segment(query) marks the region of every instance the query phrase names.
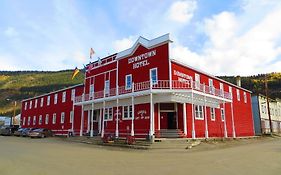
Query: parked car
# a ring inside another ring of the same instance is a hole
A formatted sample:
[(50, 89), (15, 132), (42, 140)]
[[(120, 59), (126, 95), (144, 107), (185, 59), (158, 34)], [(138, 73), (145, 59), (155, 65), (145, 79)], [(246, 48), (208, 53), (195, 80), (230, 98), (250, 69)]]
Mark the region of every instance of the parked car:
[(14, 134), (14, 133), (18, 128), (18, 126), (5, 126), (0, 129), (1, 130), (0, 133), (1, 135), (6, 136), (10, 136)]
[(25, 137), (29, 136), (29, 133), (34, 130), (39, 129), (37, 128), (24, 128), (23, 132), (22, 130), (22, 135), (21, 136)]
[(53, 136), (53, 132), (51, 130), (43, 128), (38, 128), (40, 129), (37, 129), (30, 131), (28, 135), (30, 136), (28, 137), (35, 138), (40, 138), (51, 137)]
[(22, 132), (26, 129), (24, 128), (20, 128), (14, 132), (14, 136), (22, 136)]

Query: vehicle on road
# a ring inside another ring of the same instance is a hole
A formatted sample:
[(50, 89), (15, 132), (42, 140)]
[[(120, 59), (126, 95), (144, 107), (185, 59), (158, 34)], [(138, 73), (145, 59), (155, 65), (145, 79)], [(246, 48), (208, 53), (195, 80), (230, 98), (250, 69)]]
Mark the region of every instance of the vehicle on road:
[(22, 132), (26, 129), (22, 128), (20, 128), (14, 132), (14, 136), (22, 136)]
[(0, 135), (6, 136), (10, 136), (14, 134), (14, 133), (18, 128), (18, 126), (3, 126), (5, 127), (1, 127), (0, 131)]
[(53, 136), (53, 132), (51, 130), (43, 128), (38, 128), (40, 129), (36, 129), (29, 132), (28, 136), (32, 138), (40, 138), (51, 137)]

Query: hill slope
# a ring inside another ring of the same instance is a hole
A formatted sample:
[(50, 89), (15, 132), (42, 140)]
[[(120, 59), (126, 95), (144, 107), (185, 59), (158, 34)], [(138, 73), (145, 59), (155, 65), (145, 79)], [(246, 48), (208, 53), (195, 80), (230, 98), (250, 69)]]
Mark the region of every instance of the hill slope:
[(17, 72), (4, 71), (0, 72), (0, 115), (12, 116), (14, 107), (14, 101), (17, 101), (16, 112), (17, 114), (20, 113), (20, 108), (21, 106), (20, 101), (24, 99), (36, 96), (42, 94), (60, 89), (77, 84), (83, 83), (84, 77), (83, 73), (79, 73), (74, 80), (71, 80), (72, 70), (67, 70), (63, 71), (52, 72), (32, 71), (15, 71)]
[[(6, 71), (0, 71), (0, 116), (2, 115), (13, 116), (13, 102), (17, 100), (16, 114), (20, 113), (20, 109), (21, 105), (20, 102), (21, 100), (39, 95), (81, 83), (83, 83), (84, 79), (83, 73), (79, 73), (74, 80), (71, 80), (72, 70), (67, 70), (63, 71), (52, 72), (32, 71), (18, 71), (14, 72)], [(256, 76), (241, 77), (242, 87), (252, 91), (255, 94), (259, 93), (264, 94), (264, 75), (254, 75)], [(268, 77), (269, 95), (273, 98), (281, 98), (281, 73), (270, 73)], [(236, 81), (234, 76), (220, 76), (220, 78), (235, 84)]]

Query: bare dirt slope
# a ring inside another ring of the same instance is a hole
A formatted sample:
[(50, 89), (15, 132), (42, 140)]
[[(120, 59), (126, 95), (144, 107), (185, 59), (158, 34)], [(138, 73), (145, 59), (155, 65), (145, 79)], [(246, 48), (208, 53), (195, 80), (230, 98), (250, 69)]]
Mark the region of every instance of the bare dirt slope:
[(222, 143), (205, 143), (191, 150), (179, 149), (163, 149), (141, 150), (133, 150), (105, 147), (75, 143), (66, 142), (61, 139), (56, 138), (44, 139), (37, 139), (10, 137), (0, 137), (0, 175), (50, 175), (61, 174), (68, 175), (96, 175), (118, 174), (120, 175), (133, 174), (146, 175), (153, 174), (157, 175), (194, 174), (238, 175), (249, 175), (253, 174), (258, 175), (270, 174), (274, 175), (281, 174), (281, 138), (269, 138), (260, 140), (236, 142)]

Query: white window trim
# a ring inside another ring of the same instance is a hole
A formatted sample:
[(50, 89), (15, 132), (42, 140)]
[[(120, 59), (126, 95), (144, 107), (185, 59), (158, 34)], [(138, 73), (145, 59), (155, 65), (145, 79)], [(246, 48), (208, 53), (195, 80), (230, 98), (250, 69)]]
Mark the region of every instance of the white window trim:
[[(107, 107), (109, 108), (105, 108), (105, 116), (107, 113), (107, 118), (106, 120), (104, 116), (104, 121), (113, 121), (113, 109), (112, 107)], [(109, 117), (109, 109), (111, 109), (112, 111), (112, 115), (110, 119)]]
[(25, 110), (27, 110), (27, 108), (28, 102), (25, 102)]
[[(194, 81), (195, 83), (195, 87), (193, 88), (197, 89), (200, 89), (200, 83), (201, 79), (200, 74), (195, 73)], [(198, 81), (196, 77), (200, 78), (198, 79)]]
[(75, 99), (76, 89), (72, 89), (71, 94), (71, 100), (74, 101)]
[(49, 114), (46, 114), (45, 119), (45, 125), (49, 124)]
[[(131, 114), (130, 109), (130, 107), (133, 105), (130, 105), (126, 106), (122, 106), (122, 120), (132, 120), (132, 115), (129, 114)], [(123, 117), (125, 116), (125, 107), (129, 108), (128, 109), (127, 113), (128, 117), (128, 118)]]
[[(110, 80), (105, 80), (104, 83), (104, 92), (107, 96), (109, 94), (110, 90)], [(107, 84), (108, 81), (108, 89), (106, 85)]]
[(236, 91), (237, 101), (240, 101), (241, 97), (239, 88), (238, 90), (237, 88)]
[(29, 109), (32, 109), (32, 100), (30, 100), (29, 107)]
[[(132, 74), (129, 74), (125, 76), (125, 90), (129, 90), (132, 89)], [(131, 77), (130, 80), (131, 78), (131, 82), (129, 87), (127, 86), (128, 84), (128, 80), (127, 82), (128, 79), (126, 78)]]
[(245, 103), (247, 103), (247, 96), (246, 92), (243, 92), (244, 102)]
[[(221, 121), (225, 121), (225, 117), (225, 112), (224, 108), (221, 108), (220, 111), (221, 111)], [(222, 116), (224, 116), (223, 118)], [(222, 114), (224, 114), (224, 115), (223, 115)]]
[(62, 103), (66, 102), (66, 92), (65, 90), (62, 94)]
[(33, 125), (36, 125), (36, 116), (33, 116)]
[(38, 99), (35, 99), (34, 109), (35, 108), (37, 108), (38, 103)]
[(25, 125), (26, 120), (26, 117), (23, 117), (23, 124), (25, 127), (26, 123)]
[(74, 112), (72, 111), (70, 111), (70, 123), (73, 123), (74, 117)]
[(51, 95), (47, 96), (47, 106), (51, 105), (50, 104), (50, 98), (51, 100), (50, 96)]
[(42, 123), (42, 115), (40, 115), (39, 118), (38, 122), (40, 126), (41, 124), (42, 126), (43, 121)]
[[(157, 68), (154, 68), (150, 69), (150, 82), (152, 82), (152, 85), (158, 84), (158, 69)], [(152, 79), (152, 71), (153, 71), (156, 70), (156, 78), (155, 83)]]
[(54, 94), (54, 104), (57, 104), (58, 100), (58, 94), (56, 94), (58, 93)]
[[(56, 124), (56, 113), (54, 113), (52, 119), (52, 124)], [(55, 119), (55, 120), (54, 121), (54, 119)]]
[(42, 97), (40, 103), (40, 107), (43, 107), (44, 103), (44, 97)]
[[(210, 107), (210, 115), (211, 121), (215, 121), (216, 119), (216, 112), (215, 108)], [(214, 115), (214, 119), (212, 116), (212, 109), (214, 113), (213, 112)]]
[(28, 116), (28, 126), (30, 126), (31, 122), (31, 118), (32, 117)]
[[(204, 113), (203, 106), (199, 105), (195, 105), (194, 105), (195, 119), (198, 120), (204, 120)], [(201, 111), (199, 110), (201, 107), (202, 111), (202, 118), (197, 116), (196, 113), (196, 106), (197, 106), (198, 110)]]
[(60, 120), (61, 118), (60, 123), (63, 124), (65, 123), (65, 112), (61, 112), (61, 116)]
[(90, 84), (89, 91), (90, 97), (94, 97), (95, 90), (94, 89), (94, 84)]

